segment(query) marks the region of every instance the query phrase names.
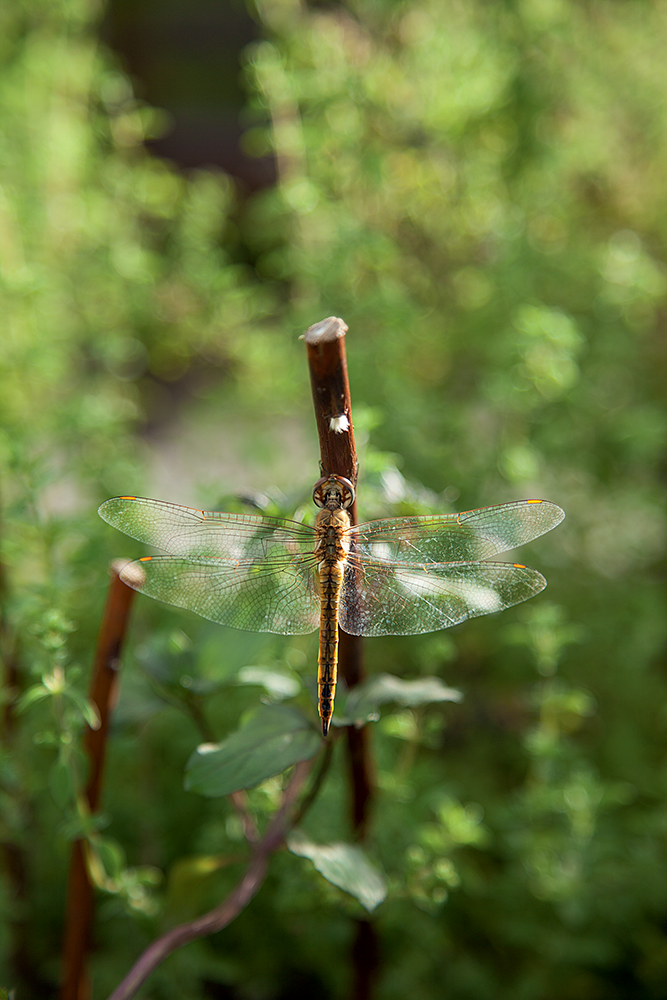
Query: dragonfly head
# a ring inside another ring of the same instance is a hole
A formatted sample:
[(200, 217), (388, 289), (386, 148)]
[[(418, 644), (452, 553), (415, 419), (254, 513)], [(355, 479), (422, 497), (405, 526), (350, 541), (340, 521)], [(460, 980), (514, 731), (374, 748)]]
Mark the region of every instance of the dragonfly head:
[(313, 491), (313, 501), (319, 508), (338, 509), (348, 509), (354, 501), (355, 495), (354, 487), (350, 481), (340, 476), (331, 475), (320, 479), (315, 485)]

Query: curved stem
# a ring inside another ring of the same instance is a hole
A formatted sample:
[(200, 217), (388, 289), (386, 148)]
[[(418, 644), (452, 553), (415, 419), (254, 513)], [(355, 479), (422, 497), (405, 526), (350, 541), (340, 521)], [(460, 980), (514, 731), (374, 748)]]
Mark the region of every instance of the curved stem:
[(223, 929), (245, 908), (260, 888), (266, 875), (270, 855), (281, 846), (293, 822), (288, 815), (297, 797), (310, 768), (310, 761), (305, 761), (296, 765), (283, 797), (282, 805), (272, 819), (264, 835), (254, 848), (251, 860), (243, 877), (224, 902), (208, 913), (190, 922), (173, 928), (152, 943), (140, 957), (126, 977), (107, 1000), (130, 1000), (161, 962), (180, 947), (192, 941)]

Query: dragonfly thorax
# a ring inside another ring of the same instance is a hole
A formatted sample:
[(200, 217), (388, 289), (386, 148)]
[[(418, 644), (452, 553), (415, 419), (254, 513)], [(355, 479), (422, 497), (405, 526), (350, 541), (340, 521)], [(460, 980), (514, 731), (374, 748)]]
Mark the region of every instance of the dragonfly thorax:
[(350, 518), (346, 510), (325, 508), (317, 514), (315, 530), (316, 536), (315, 551), (319, 558), (328, 565), (344, 562), (347, 558), (350, 546), (348, 531), (350, 524)]

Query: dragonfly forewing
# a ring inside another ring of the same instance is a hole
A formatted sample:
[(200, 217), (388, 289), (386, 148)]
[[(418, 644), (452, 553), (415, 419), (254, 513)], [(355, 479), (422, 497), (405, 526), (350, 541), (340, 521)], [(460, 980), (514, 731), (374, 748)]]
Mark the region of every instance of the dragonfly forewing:
[(560, 507), (547, 501), (530, 500), (509, 503), (458, 514), (376, 520), (349, 529), (354, 548), (360, 557), (387, 563), (435, 563), (468, 562), (484, 559), (520, 546), (538, 537), (559, 524), (565, 515)]
[(234, 561), (271, 559), (275, 554), (306, 555), (312, 554), (315, 542), (314, 528), (290, 520), (259, 515), (230, 514), (221, 512), (210, 512), (149, 499), (133, 497), (121, 497), (105, 501), (99, 508), (100, 516), (108, 523), (134, 538), (173, 555), (204, 559), (210, 557)]

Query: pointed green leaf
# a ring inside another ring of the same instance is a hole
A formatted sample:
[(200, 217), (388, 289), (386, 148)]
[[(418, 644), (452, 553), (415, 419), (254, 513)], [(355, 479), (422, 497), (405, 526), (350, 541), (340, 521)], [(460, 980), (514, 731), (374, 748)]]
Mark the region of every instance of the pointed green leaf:
[(315, 755), (321, 746), (321, 735), (301, 713), (287, 706), (276, 705), (262, 708), (245, 726), (230, 735), (221, 744), (205, 744), (197, 748), (186, 766), (186, 789), (210, 797), (223, 796), (239, 790), (255, 786), (268, 778), (280, 773), (292, 765)]
[(15, 710), (16, 714), (21, 714), (32, 704), (43, 699), (51, 696), (51, 692), (41, 683), (32, 686), (25, 691), (17, 701)]
[(91, 700), (85, 697), (73, 688), (67, 690), (66, 695), (78, 708), (84, 720), (91, 729), (96, 730), (100, 728), (101, 722), (97, 708)]
[(357, 687), (350, 693), (345, 706), (343, 722), (358, 724), (378, 717), (380, 706), (387, 703), (395, 703), (408, 708), (424, 704), (447, 701), (459, 702), (462, 698), (461, 692), (446, 685), (436, 676), (426, 676), (411, 681), (407, 681), (390, 674), (382, 674), (373, 677), (363, 684)]
[(368, 858), (364, 851), (358, 846), (340, 842), (323, 845), (315, 844), (298, 831), (293, 831), (286, 842), (289, 850), (296, 855), (307, 858), (313, 862), (315, 868), (330, 882), (356, 898), (368, 912), (372, 912), (387, 896), (387, 887), (384, 875)]

